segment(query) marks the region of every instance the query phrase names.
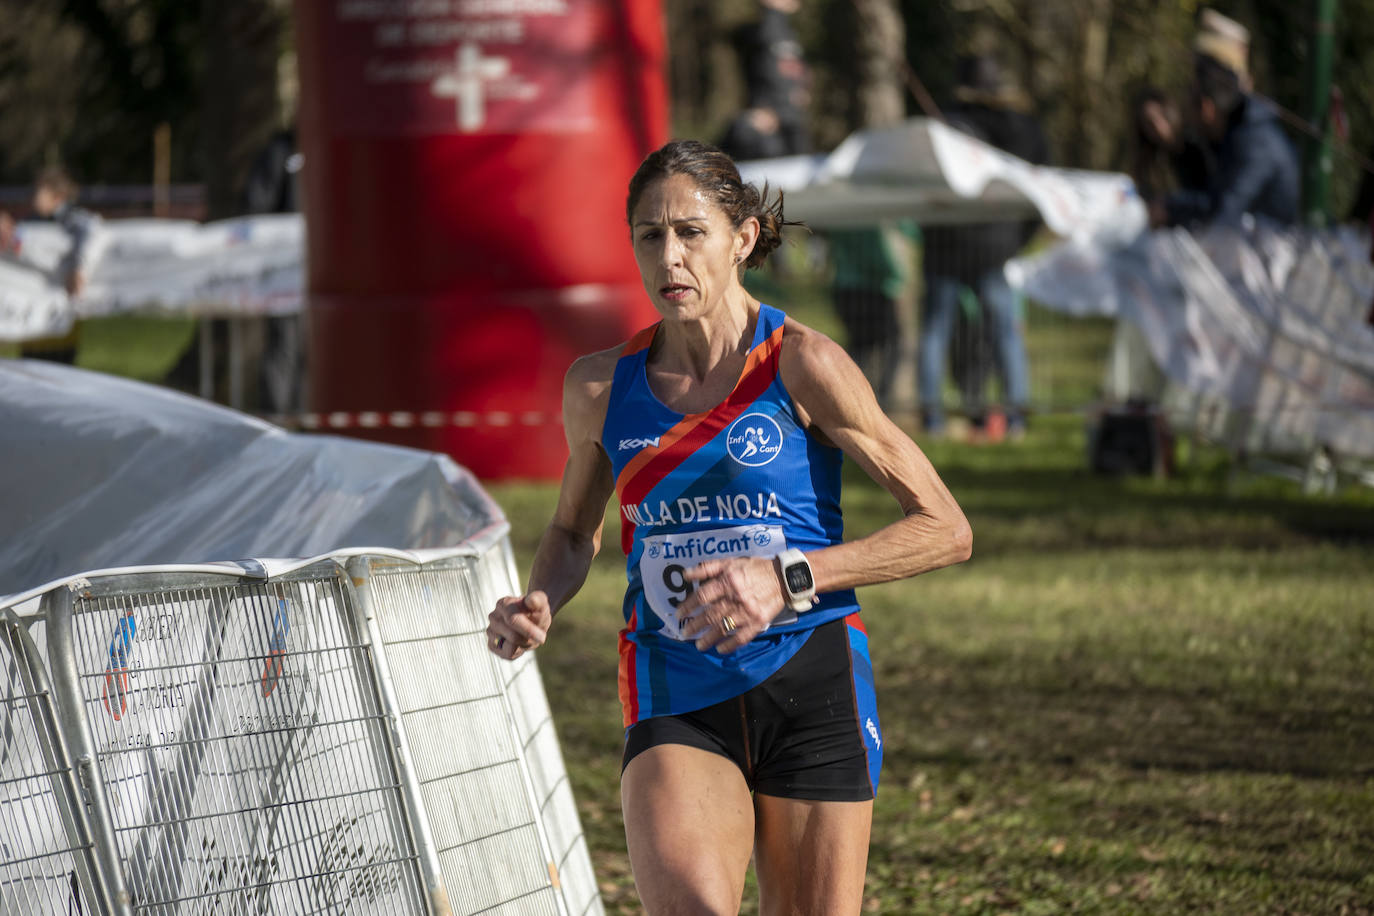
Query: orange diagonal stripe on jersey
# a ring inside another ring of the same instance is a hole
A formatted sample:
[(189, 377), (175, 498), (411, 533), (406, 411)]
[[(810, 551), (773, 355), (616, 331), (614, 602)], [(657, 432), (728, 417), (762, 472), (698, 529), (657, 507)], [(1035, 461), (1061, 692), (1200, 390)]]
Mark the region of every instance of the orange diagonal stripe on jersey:
[(674, 468), (734, 419), (766, 389), (773, 379), (784, 328), (779, 327), (749, 354), (739, 380), (730, 395), (720, 404), (706, 413), (689, 415), (662, 435), (658, 448), (644, 448), (623, 468), (616, 482), (622, 505), (636, 503)]
[(625, 628), (619, 635), (619, 653), (618, 692), (622, 705), (624, 725), (627, 729), (639, 719), (639, 704), (637, 674), (636, 644), (629, 638), (629, 634), (635, 631), (638, 625), (638, 605), (636, 605)]
[(634, 334), (625, 344), (619, 358), (623, 358), (635, 354), (651, 345), (657, 330), (661, 322), (644, 328)]

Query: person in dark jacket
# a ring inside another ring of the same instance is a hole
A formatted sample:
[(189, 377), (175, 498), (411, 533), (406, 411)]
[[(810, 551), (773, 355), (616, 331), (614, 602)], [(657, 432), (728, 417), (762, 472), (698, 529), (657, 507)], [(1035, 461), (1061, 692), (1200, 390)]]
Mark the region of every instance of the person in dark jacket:
[(1223, 63), (1204, 53), (1196, 56), (1193, 102), (1198, 123), (1213, 146), (1216, 169), (1206, 191), (1182, 189), (1169, 197), (1163, 207), (1154, 207), (1153, 222), (1189, 226), (1213, 223), (1236, 224), (1246, 213), (1286, 225), (1299, 222), (1299, 169), (1296, 151), (1278, 124), (1276, 111), (1267, 102), (1245, 91), (1239, 75)]
[(741, 27), (734, 33), (734, 44), (744, 72), (747, 104), (730, 123), (719, 145), (734, 158), (745, 160), (807, 153), (811, 151), (810, 133), (806, 123), (809, 98), (808, 75), (801, 44), (789, 18), (800, 6), (799, 0), (758, 0), (759, 16)]
[[(944, 431), (945, 419), (941, 394), (948, 350), (958, 320), (963, 289), (972, 290), (983, 308), (969, 346), (990, 348), (1002, 376), (1008, 434), (1015, 436), (1024, 431), (1029, 395), (1029, 371), (1024, 345), (1020, 300), (1004, 278), (1003, 264), (1021, 250), (1039, 225), (1025, 220), (923, 228), (923, 265), (925, 292), (918, 346), (918, 383), (923, 425), (927, 432), (938, 435)], [(982, 55), (960, 59), (955, 102), (944, 110), (949, 125), (1033, 164), (1048, 162), (1047, 140), (1024, 95), (1005, 80), (999, 65), (992, 56)], [(961, 377), (961, 390), (970, 401), (964, 405), (977, 431), (986, 417), (980, 400), (983, 365), (972, 359)]]
[[(1362, 164), (1363, 168), (1361, 179), (1357, 187), (1354, 201), (1347, 216), (1346, 221), (1357, 225), (1374, 224), (1374, 166)], [(1374, 163), (1374, 146), (1370, 146), (1365, 159), (1365, 163)]]
[(1211, 154), (1206, 144), (1186, 126), (1179, 105), (1158, 86), (1148, 85), (1138, 90), (1132, 103), (1133, 147), (1131, 151), (1130, 172), (1141, 198), (1147, 202), (1162, 200), (1178, 189), (1205, 191), (1209, 186), (1212, 171)]

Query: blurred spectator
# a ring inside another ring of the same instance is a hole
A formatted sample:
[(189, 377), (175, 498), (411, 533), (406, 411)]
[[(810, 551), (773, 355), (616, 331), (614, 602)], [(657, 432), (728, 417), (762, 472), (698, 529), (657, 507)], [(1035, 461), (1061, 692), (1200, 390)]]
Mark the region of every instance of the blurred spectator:
[[(222, 388), (230, 401), (226, 366), (235, 358), (256, 365), (256, 390), (247, 392), (247, 406), (269, 414), (288, 415), (304, 407), (304, 314), (268, 315), (259, 320), (246, 318), (200, 318), (197, 337), (163, 379), (163, 383), (178, 390), (218, 397)], [(253, 159), (242, 189), (238, 211), (245, 215), (296, 212), (299, 208), (299, 175), (304, 159), (296, 148), (296, 135), (290, 128), (274, 132)], [(210, 391), (201, 391), (202, 355), (199, 334), (208, 336)], [(231, 352), (230, 322), (239, 322), (247, 354)]]
[(1254, 88), (1248, 64), (1250, 43), (1250, 33), (1242, 24), (1211, 9), (1204, 9), (1198, 15), (1198, 30), (1194, 40), (1194, 55), (1209, 57), (1219, 62), (1236, 74), (1242, 90), (1248, 93)]
[[(1162, 210), (1168, 197), (1179, 190), (1206, 193), (1213, 169), (1210, 149), (1185, 121), (1177, 104), (1158, 86), (1146, 86), (1135, 95), (1132, 105), (1134, 151), (1131, 162), (1131, 174), (1142, 200), (1150, 207)], [(1104, 379), (1104, 393), (1109, 400), (1123, 404), (1131, 402), (1152, 403), (1158, 399), (1164, 388), (1164, 378), (1151, 357), (1146, 337), (1133, 322), (1118, 321)]]
[(788, 145), (788, 139), (781, 128), (781, 122), (776, 112), (770, 108), (747, 108), (733, 118), (719, 142), (719, 147), (737, 161), (771, 158), (788, 155), (792, 152)]
[[(1374, 218), (1374, 167), (1366, 165), (1363, 170), (1351, 209), (1347, 217), (1347, 222), (1359, 225), (1369, 224)], [(1366, 157), (1367, 162), (1374, 163), (1374, 146), (1370, 147)]]
[(1134, 147), (1131, 164), (1131, 174), (1140, 195), (1147, 202), (1162, 200), (1175, 191), (1181, 189), (1205, 191), (1208, 186), (1212, 169), (1209, 149), (1186, 127), (1178, 104), (1157, 86), (1146, 86), (1137, 92), (1132, 105), (1132, 119), (1134, 127)]
[[(79, 296), (85, 287), (92, 233), (99, 219), (95, 214), (75, 205), (79, 189), (61, 167), (49, 166), (38, 174), (32, 199), (32, 219), (55, 222), (68, 235), (70, 246), (56, 268), (55, 274), (70, 296)], [(80, 334), (80, 323), (74, 323), (71, 332), (60, 337), (44, 338), (27, 341), (21, 345), (21, 356), (70, 364), (75, 362)], [(18, 239), (8, 213), (0, 221), (0, 238), (6, 248), (16, 249)]]
[(834, 307), (845, 328), (849, 352), (872, 381), (879, 402), (886, 407), (890, 402), (893, 382), (900, 358), (901, 330), (898, 310), (900, 297), (913, 279), (914, 255), (911, 244), (919, 238), (918, 227), (908, 219), (893, 224), (834, 230), (828, 233), (831, 263), (834, 269), (832, 292)]
[(296, 212), (298, 208), (298, 175), (302, 162), (301, 154), (297, 153), (295, 131), (286, 128), (276, 131), (257, 155), (250, 167), (243, 195), (243, 209), (246, 214)]
[[(295, 413), (304, 408), (305, 346), (305, 323), (304, 314), (266, 316), (262, 322), (262, 349), (258, 367), (257, 406), (265, 412), (281, 415)], [(304, 159), (297, 150), (294, 130), (283, 129), (276, 132), (256, 157), (250, 169), (244, 191), (243, 210), (248, 214), (296, 212), (299, 208), (299, 175)]]
[[(1367, 226), (1371, 237), (1370, 259), (1374, 264), (1374, 171), (1366, 167), (1357, 190), (1354, 203), (1348, 216), (1348, 221)], [(1374, 327), (1374, 300), (1372, 300), (1366, 322)], [(1368, 157), (1369, 161), (1374, 161), (1374, 148), (1371, 148)]]
[(809, 101), (808, 77), (800, 43), (789, 17), (800, 7), (800, 0), (758, 0), (758, 18), (735, 31), (734, 42), (744, 71), (746, 87), (746, 106), (730, 123), (719, 145), (734, 158), (744, 160), (807, 153), (811, 149), (807, 117)]
[[(946, 358), (960, 310), (961, 288), (972, 289), (983, 309), (979, 326), (988, 336), (1002, 380), (1007, 432), (1015, 438), (1024, 432), (1029, 395), (1029, 373), (1023, 338), (1022, 302), (1004, 278), (1004, 263), (1020, 251), (1038, 227), (1038, 220), (925, 228), (923, 264), (925, 296), (918, 346), (918, 388), (924, 428), (932, 434), (943, 434), (945, 423), (942, 396)], [(1049, 160), (1045, 135), (1024, 93), (1007, 81), (997, 61), (989, 55), (962, 58), (958, 63), (955, 103), (944, 108), (949, 125), (1029, 162), (1041, 165)], [(965, 403), (976, 434), (987, 420), (982, 403)], [(981, 393), (981, 378), (976, 386), (966, 374), (960, 387), (966, 392)], [(970, 365), (967, 372), (986, 374), (987, 365)]]
[(1299, 216), (1299, 168), (1295, 150), (1278, 124), (1276, 113), (1270, 104), (1246, 92), (1236, 71), (1205, 52), (1196, 55), (1193, 97), (1194, 112), (1205, 139), (1211, 144), (1217, 167), (1205, 191), (1182, 189), (1172, 194), (1164, 204), (1151, 209), (1154, 224), (1191, 225), (1214, 222), (1236, 223), (1247, 213), (1283, 224), (1297, 223)]

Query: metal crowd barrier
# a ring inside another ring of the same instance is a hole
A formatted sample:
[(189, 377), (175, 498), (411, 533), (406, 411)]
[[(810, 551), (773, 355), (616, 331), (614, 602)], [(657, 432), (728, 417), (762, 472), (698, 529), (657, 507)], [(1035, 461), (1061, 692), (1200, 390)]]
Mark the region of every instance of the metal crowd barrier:
[(40, 913), (255, 914), (595, 914), (603, 911), (537, 667), (530, 655), (511, 665), (493, 657), (485, 647), (486, 613), (498, 595), (515, 590), (514, 568), (503, 528), (450, 552), (351, 551), (309, 560), (100, 571), (17, 597), (1, 608), (4, 721), (0, 731), (0, 916)]
[(30, 635), (8, 610), (0, 621), (0, 679), (0, 708), (4, 713), (0, 726), (0, 914), (60, 913), (72, 906), (81, 912), (92, 912), (93, 896), (101, 893), (87, 824), (71, 804), (77, 796), (74, 767), (57, 725), (52, 692), (41, 667), (31, 664), (36, 656)]

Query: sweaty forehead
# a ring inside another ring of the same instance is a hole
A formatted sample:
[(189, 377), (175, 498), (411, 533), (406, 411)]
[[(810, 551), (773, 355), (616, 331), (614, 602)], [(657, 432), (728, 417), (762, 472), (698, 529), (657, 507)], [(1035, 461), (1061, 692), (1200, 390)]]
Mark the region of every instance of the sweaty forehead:
[(701, 188), (689, 175), (675, 174), (654, 182), (646, 187), (636, 206), (634, 220), (636, 224), (647, 221), (657, 223), (691, 219), (708, 220), (721, 213), (720, 208), (710, 194)]

